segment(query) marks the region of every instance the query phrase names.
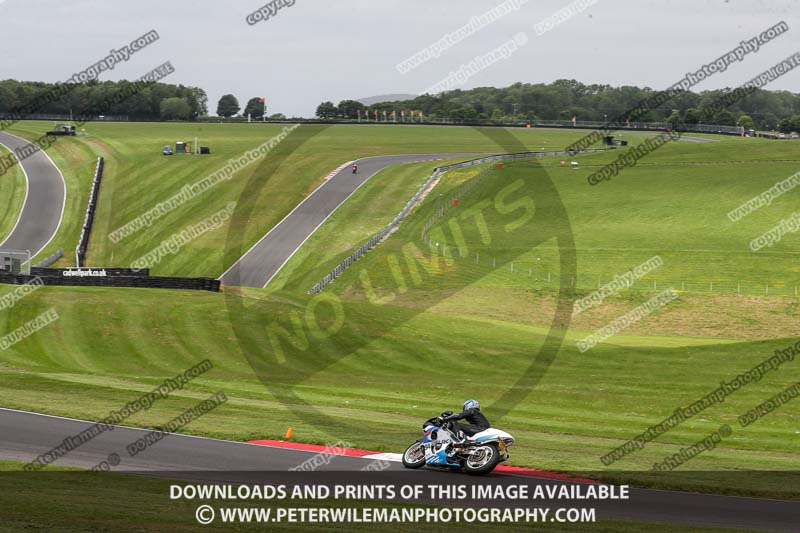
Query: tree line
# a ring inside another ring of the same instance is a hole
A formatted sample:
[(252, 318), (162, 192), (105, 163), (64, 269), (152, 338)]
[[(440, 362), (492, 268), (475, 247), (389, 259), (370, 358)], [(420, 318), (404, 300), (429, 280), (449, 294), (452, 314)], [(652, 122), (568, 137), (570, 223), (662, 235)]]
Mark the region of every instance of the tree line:
[[(127, 81), (93, 81), (82, 84), (68, 85), (10, 80), (0, 80), (0, 116), (17, 116), (24, 117), (34, 113), (43, 114), (72, 115), (76, 117), (92, 117), (100, 115), (125, 115), (133, 118), (169, 120), (173, 119), (188, 120), (207, 114), (207, 95), (202, 88), (153, 82), (142, 90), (128, 91), (135, 82)], [(60, 97), (53, 98), (54, 93)]]
[[(572, 80), (558, 80), (548, 84), (517, 83), (505, 88), (483, 87), (467, 90), (454, 90), (435, 95), (425, 94), (410, 100), (380, 103), (368, 106), (354, 100), (342, 100), (337, 106), (328, 100), (317, 107), (316, 116), (325, 119), (347, 119), (366, 118), (366, 111), (390, 114), (396, 112), (399, 121), (401, 113), (429, 118), (514, 120), (562, 120), (601, 121), (624, 118), (626, 112), (658, 92), (648, 87), (588, 85)], [(191, 120), (208, 114), (208, 99), (204, 89), (197, 87), (160, 83), (154, 83), (126, 98), (114, 98), (125, 93), (133, 81), (96, 81), (70, 86), (40, 82), (1, 80), (0, 85), (0, 116), (28, 115), (34, 113), (91, 117), (99, 115), (125, 115), (133, 119)], [(677, 95), (661, 107), (637, 114), (631, 121), (696, 124), (739, 125), (763, 130), (800, 131), (800, 95), (787, 91), (757, 90), (720, 111), (711, 111), (710, 103), (716, 101), (729, 89), (697, 92), (686, 91)], [(228, 93), (219, 99), (216, 111), (218, 116), (231, 117), (242, 111), (242, 115), (261, 121), (266, 107), (263, 97), (251, 97), (242, 110), (235, 96)], [(267, 115), (271, 119), (286, 119), (282, 113)]]
[[(345, 100), (336, 105), (329, 101), (323, 102), (317, 108), (316, 117), (327, 119), (357, 119), (360, 112), (363, 119), (368, 108), (371, 112), (416, 114), (421, 112), (428, 118), (516, 120), (564, 120), (601, 121), (625, 118), (628, 111), (658, 92), (648, 87), (598, 85), (563, 79), (547, 84), (516, 83), (506, 88), (484, 87), (467, 90), (455, 90), (433, 95), (425, 94), (410, 100), (380, 103), (367, 106), (352, 100)], [(691, 124), (739, 125), (767, 130), (800, 131), (800, 95), (787, 91), (768, 91), (760, 89), (720, 111), (712, 111), (710, 105), (731, 89), (696, 92), (686, 91), (675, 96), (663, 106), (630, 117), (630, 121), (647, 122), (665, 122)]]

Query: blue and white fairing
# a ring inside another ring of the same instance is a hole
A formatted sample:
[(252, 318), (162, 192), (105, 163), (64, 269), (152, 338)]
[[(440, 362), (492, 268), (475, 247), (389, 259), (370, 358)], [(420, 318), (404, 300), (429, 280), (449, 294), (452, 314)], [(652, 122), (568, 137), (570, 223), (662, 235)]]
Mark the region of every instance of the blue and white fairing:
[(504, 431), (494, 428), (490, 428), (469, 437), (469, 440), (479, 443), (501, 441), (507, 446), (510, 446), (516, 441), (511, 435)]
[(436, 466), (447, 466), (460, 468), (460, 464), (456, 462), (452, 462), (447, 456), (446, 450), (448, 446), (452, 441), (452, 434), (445, 428), (433, 425), (429, 425), (424, 428), (424, 433), (422, 441), (425, 452), (425, 461), (427, 465)]

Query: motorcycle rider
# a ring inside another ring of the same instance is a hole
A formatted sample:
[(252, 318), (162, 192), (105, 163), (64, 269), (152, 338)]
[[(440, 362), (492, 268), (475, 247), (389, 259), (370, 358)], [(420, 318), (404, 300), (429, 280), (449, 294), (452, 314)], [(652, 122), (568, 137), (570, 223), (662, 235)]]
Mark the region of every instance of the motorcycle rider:
[(358, 168), (357, 164), (353, 164), (352, 169), (352, 173), (355, 174), (357, 173)]
[[(452, 426), (458, 443), (465, 441), (467, 436), (472, 436), (492, 427), (489, 421), (481, 412), (479, 402), (473, 398), (464, 402), (462, 412), (441, 418), (443, 423), (453, 421)], [(454, 421), (466, 419), (468, 424), (455, 423)]]

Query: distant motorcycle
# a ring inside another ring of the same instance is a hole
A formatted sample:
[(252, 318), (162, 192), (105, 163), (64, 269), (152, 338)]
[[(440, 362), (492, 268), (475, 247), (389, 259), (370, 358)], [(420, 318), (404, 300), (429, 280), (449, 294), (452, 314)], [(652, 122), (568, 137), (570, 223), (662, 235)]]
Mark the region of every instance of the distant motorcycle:
[(403, 464), (406, 468), (415, 469), (425, 466), (454, 470), (460, 470), (473, 475), (484, 475), (492, 471), (499, 463), (508, 459), (508, 447), (514, 444), (515, 440), (510, 434), (498, 429), (490, 428), (467, 438), (464, 442), (454, 442), (455, 433), (452, 421), (444, 422), (443, 418), (451, 415), (452, 411), (446, 411), (439, 416), (427, 420), (423, 425), (423, 438), (419, 439), (405, 450), (402, 459)]
[(353, 165), (352, 168), (352, 173), (355, 174), (357, 173), (357, 169), (358, 169), (357, 165)]

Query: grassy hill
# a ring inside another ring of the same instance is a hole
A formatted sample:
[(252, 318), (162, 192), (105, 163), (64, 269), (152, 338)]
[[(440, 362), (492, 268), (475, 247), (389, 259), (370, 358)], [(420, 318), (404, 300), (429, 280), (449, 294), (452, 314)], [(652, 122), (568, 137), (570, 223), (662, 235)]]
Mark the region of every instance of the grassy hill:
[[(797, 298), (786, 296), (698, 290), (710, 281), (798, 284), (793, 258), (798, 236), (789, 234), (774, 248), (753, 254), (746, 244), (791, 212), (795, 190), (734, 225), (725, 213), (797, 171), (794, 144), (723, 137), (719, 143), (666, 145), (607, 183), (590, 188), (585, 176), (614, 158), (616, 153), (577, 156), (581, 169), (561, 168), (558, 158), (449, 172), (396, 232), (315, 298), (306, 294), (310, 286), (392, 217), (430, 173), (430, 164), (401, 165), (382, 172), (360, 190), (312, 237), (267, 290), (227, 289), (221, 294), (129, 289), (44, 288), (0, 315), (0, 332), (9, 332), (52, 306), (61, 319), (0, 355), (0, 405), (83, 418), (98, 418), (206, 357), (216, 367), (183, 391), (126, 422), (155, 427), (210, 392), (223, 390), (232, 401), (187, 428), (190, 433), (236, 439), (279, 437), (291, 426), (298, 440), (328, 444), (342, 438), (364, 448), (398, 451), (415, 438), (421, 421), (470, 397), (480, 398), (491, 421), (518, 437), (511, 464), (601, 475), (655, 486), (797, 497), (797, 478), (788, 473), (800, 458), (796, 406), (789, 404), (745, 429), (735, 419), (800, 378), (796, 361), (745, 387), (608, 468), (599, 459), (609, 451), (786, 346), (798, 336)], [(265, 174), (264, 197), (251, 201), (267, 207), (273, 185), (277, 204), (248, 225), (268, 227), (331, 168), (356, 156), (390, 152), (488, 150), (486, 138), (470, 129), (336, 127), (319, 132), (286, 158), (296, 162)], [(131, 147), (131, 156), (113, 158), (127, 170), (111, 172), (105, 228), (125, 221), (174, 187), (194, 177), (184, 166), (211, 160), (159, 156), (158, 149), (187, 125), (108, 125), (103, 135), (65, 140), (68, 147), (96, 143), (97, 151)], [(583, 354), (575, 342), (682, 279), (688, 285), (679, 299)], [(160, 272), (214, 274), (238, 246), (259, 233), (246, 228), (238, 241), (199, 240), (176, 260), (159, 265)], [(571, 300), (657, 254), (665, 263), (639, 285), (570, 320)], [(733, 434), (667, 478), (646, 473), (653, 464), (708, 435), (727, 422)], [(211, 213), (219, 199), (235, 197), (236, 178), (196, 204), (174, 214), (171, 224), (182, 224)], [(216, 129), (223, 160), (240, 144), (261, 142), (246, 125), (205, 125)], [(125, 262), (154, 236), (173, 232), (165, 219), (133, 240), (133, 251), (99, 245), (92, 251)], [(559, 143), (573, 133), (519, 131), (514, 133), (536, 149)], [(778, 472), (744, 479), (724, 475), (742, 469)], [(148, 141), (129, 140), (127, 128), (139, 128)], [(158, 138), (145, 128), (167, 128)]]
[[(504, 151), (473, 128), (401, 127), (378, 125), (368, 127), (304, 125), (262, 159), (134, 234), (115, 244), (109, 234), (180, 192), (183, 188), (222, 168), (229, 159), (238, 158), (281, 132), (285, 126), (270, 124), (146, 123), (87, 123), (81, 136), (60, 139), (49, 151), (56, 163), (66, 171), (68, 198), (64, 226), (49, 248), (73, 249), (79, 235), (96, 156), (106, 157), (104, 182), (87, 260), (88, 265), (127, 266), (177, 231), (204, 220), (235, 200), (247, 217), (234, 217), (233, 222), (192, 241), (177, 254), (167, 257), (152, 269), (154, 274), (216, 277), (224, 271), (316, 187), (331, 170), (348, 161), (362, 157), (391, 154)], [(512, 130), (512, 134), (531, 149), (562, 149), (580, 136), (572, 132)], [(161, 148), (179, 140), (193, 142), (196, 135), (200, 145), (211, 147), (211, 155), (199, 157), (161, 155)], [(24, 121), (15, 125), (13, 133), (34, 140), (51, 126), (46, 122)], [(41, 256), (55, 251), (48, 249)]]

